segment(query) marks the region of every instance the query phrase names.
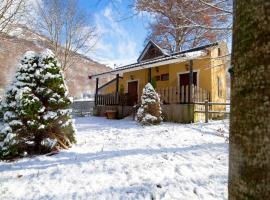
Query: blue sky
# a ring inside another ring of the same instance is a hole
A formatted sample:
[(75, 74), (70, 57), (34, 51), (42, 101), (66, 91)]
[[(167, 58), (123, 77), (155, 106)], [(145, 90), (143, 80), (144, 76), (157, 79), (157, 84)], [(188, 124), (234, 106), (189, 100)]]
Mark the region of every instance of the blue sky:
[[(118, 0), (113, 3), (109, 0), (80, 0), (80, 5), (82, 8), (87, 10), (91, 17), (90, 17), (93, 21), (92, 23), (95, 25), (99, 36), (99, 39), (93, 51), (88, 54), (88, 56), (97, 61), (111, 66), (115, 64), (119, 66), (135, 62), (144, 47), (144, 41), (146, 37), (147, 33), (147, 29), (148, 19), (147, 15), (143, 15), (130, 17), (134, 12), (132, 8), (130, 8), (130, 0)], [(123, 16), (128, 17), (127, 19), (123, 20)]]

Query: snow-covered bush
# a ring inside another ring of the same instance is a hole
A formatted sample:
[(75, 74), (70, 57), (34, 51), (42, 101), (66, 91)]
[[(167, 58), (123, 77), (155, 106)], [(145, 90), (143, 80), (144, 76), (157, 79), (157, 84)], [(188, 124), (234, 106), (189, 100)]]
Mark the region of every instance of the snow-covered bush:
[(137, 113), (137, 121), (143, 125), (147, 125), (158, 124), (162, 121), (160, 101), (159, 95), (156, 93), (153, 87), (150, 83), (148, 83), (143, 90), (143, 93), (141, 97), (141, 105)]
[(24, 55), (13, 82), (7, 91), (2, 105), (2, 109), (4, 114), (4, 128), (0, 132), (0, 159), (7, 159), (28, 154), (33, 154), (46, 153), (59, 148), (69, 148), (75, 141), (75, 132), (69, 109), (71, 103), (69, 99), (67, 90), (60, 67), (54, 55), (51, 51), (47, 50), (40, 55), (30, 51)]

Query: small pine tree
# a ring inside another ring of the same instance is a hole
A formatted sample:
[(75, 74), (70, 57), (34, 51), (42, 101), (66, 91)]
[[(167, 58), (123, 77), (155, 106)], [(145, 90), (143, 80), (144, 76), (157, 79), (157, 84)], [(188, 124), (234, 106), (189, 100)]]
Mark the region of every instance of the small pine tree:
[(147, 125), (160, 124), (162, 120), (162, 116), (161, 115), (162, 113), (160, 104), (160, 100), (159, 96), (155, 91), (153, 87), (150, 83), (148, 83), (143, 90), (143, 93), (141, 97), (141, 105), (137, 113), (137, 121), (143, 125)]
[(2, 105), (2, 109), (4, 113), (4, 127), (0, 132), (0, 159), (7, 159), (27, 154), (46, 153), (59, 148), (69, 148), (75, 141), (75, 132), (69, 109), (71, 103), (67, 96), (68, 94), (64, 81), (60, 67), (52, 52), (48, 50), (40, 55), (33, 52), (27, 52), (24, 56), (11, 86), (7, 91)]

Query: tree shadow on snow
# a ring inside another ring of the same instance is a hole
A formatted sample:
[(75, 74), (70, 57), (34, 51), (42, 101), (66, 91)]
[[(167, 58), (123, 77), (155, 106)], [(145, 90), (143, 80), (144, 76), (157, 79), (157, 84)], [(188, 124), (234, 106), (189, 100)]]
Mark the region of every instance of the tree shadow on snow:
[[(124, 150), (106, 151), (102, 151), (94, 153), (80, 153), (69, 151), (63, 151), (53, 157), (38, 156), (31, 158), (24, 159), (14, 163), (3, 163), (0, 166), (0, 172), (5, 171), (15, 171), (29, 169), (41, 170), (56, 166), (63, 165), (65, 166), (70, 165), (85, 163), (100, 160), (105, 160), (123, 157), (136, 156), (144, 155), (148, 156), (152, 156), (165, 153), (178, 153), (183, 154), (194, 151), (205, 151), (205, 150), (209, 151), (224, 152), (227, 148), (227, 144), (223, 143), (208, 143), (204, 144), (197, 145), (184, 147), (171, 148), (149, 149), (132, 149)], [(194, 156), (201, 156), (198, 154), (194, 154)], [(49, 158), (46, 160), (44, 159)]]

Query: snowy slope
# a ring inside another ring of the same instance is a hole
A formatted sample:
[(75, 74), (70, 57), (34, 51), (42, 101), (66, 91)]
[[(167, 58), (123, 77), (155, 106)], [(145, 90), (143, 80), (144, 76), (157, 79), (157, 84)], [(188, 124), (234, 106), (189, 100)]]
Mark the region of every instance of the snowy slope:
[(142, 127), (129, 119), (121, 120), (108, 120), (103, 118), (87, 117), (76, 119), (77, 134), (78, 144), (71, 149), (54, 156), (39, 156), (32, 158), (27, 158), (11, 163), (0, 162), (0, 199), (118, 199), (197, 199), (227, 199), (228, 144), (226, 138), (228, 134), (228, 121), (218, 121), (207, 124), (200, 123), (189, 125), (185, 125), (170, 123), (164, 123), (158, 126)]

